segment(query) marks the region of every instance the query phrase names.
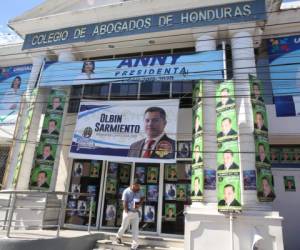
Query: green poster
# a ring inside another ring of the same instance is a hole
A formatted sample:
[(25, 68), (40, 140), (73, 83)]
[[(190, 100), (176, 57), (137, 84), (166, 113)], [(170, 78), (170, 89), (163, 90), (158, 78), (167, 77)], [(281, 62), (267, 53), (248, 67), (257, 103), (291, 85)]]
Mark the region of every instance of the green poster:
[(216, 128), (217, 134), (217, 141), (219, 142), (223, 142), (233, 140), (237, 140), (238, 135), (237, 130), (237, 120), (236, 113), (235, 109), (230, 109), (226, 110), (221, 113), (217, 114)]
[(271, 146), (270, 151), (270, 159), (271, 163), (279, 163), (280, 157), (280, 149), (278, 148), (272, 148)]
[(255, 76), (249, 74), (250, 89), (251, 93), (251, 98), (252, 104), (259, 105), (260, 105), (264, 106), (263, 91), (263, 86), (262, 81), (258, 80)]
[(41, 140), (36, 149), (36, 160), (47, 164), (53, 164), (53, 162), (54, 162), (57, 149), (57, 140), (52, 138), (43, 138), (42, 136)]
[(240, 173), (238, 172), (234, 172), (232, 173), (218, 173), (218, 178), (217, 176), (218, 182), (218, 210), (222, 212), (234, 212), (242, 210), (241, 203), (240, 178)]
[(222, 143), (219, 144), (219, 147), (217, 153), (217, 164), (218, 168), (217, 169), (218, 171), (222, 171), (239, 172), (240, 170), (240, 165), (239, 152), (238, 141), (236, 140), (232, 140), (234, 141), (229, 141)]
[(177, 181), (177, 165), (175, 164), (165, 164), (165, 180), (170, 181)]
[(203, 112), (202, 105), (198, 106), (197, 105), (195, 109), (193, 109), (193, 134), (194, 136), (198, 136), (202, 134), (203, 130)]
[(168, 221), (176, 221), (176, 204), (172, 203), (166, 203), (165, 206), (165, 220)]
[(295, 180), (294, 176), (284, 176), (284, 181), (285, 191), (288, 192), (292, 191), (292, 192), (296, 191), (296, 187)]
[(235, 108), (235, 103), (234, 88), (234, 84), (232, 80), (228, 81), (226, 81), (217, 85), (216, 92), (216, 109), (217, 113), (223, 112), (224, 110), (233, 109)]
[(270, 169), (268, 168), (258, 168), (257, 171), (257, 196), (259, 201), (262, 202), (270, 202), (274, 200), (275, 198), (273, 181), (273, 177)]
[(192, 167), (195, 168), (202, 166), (203, 166), (203, 138), (201, 137), (197, 137), (193, 138), (193, 146), (192, 163)]
[(61, 114), (57, 114), (47, 113), (44, 120), (42, 131), (42, 135), (54, 138), (58, 138), (60, 129), (61, 128), (62, 116)]
[(179, 201), (185, 201), (187, 197), (186, 184), (176, 184), (176, 199)]
[(253, 105), (253, 113), (254, 127), (254, 131), (256, 135), (261, 135), (268, 136), (268, 128), (267, 113), (265, 107), (266, 106)]
[(269, 143), (267, 138), (262, 136), (256, 136), (255, 144), (256, 150), (256, 167), (270, 167), (270, 148)]
[(66, 95), (65, 91), (61, 90), (52, 90), (50, 94), (48, 99), (47, 112), (49, 113), (56, 114), (60, 114), (62, 115), (66, 99)]
[(203, 87), (203, 81), (199, 80), (201, 81), (199, 81), (194, 84), (193, 91), (193, 96), (192, 94), (193, 102), (193, 106), (196, 106), (202, 103)]
[(45, 165), (36, 161), (31, 174), (30, 185), (31, 189), (47, 189), (49, 188), (52, 175), (53, 169), (52, 165)]
[(292, 159), (293, 155), (292, 148), (286, 147), (284, 147), (281, 151), (281, 162), (284, 163), (290, 163), (294, 160)]
[(193, 167), (192, 172), (192, 176), (191, 181), (192, 179), (191, 190), (191, 200), (194, 201), (202, 201), (203, 199), (204, 179), (203, 172), (203, 168), (198, 168), (194, 169)]

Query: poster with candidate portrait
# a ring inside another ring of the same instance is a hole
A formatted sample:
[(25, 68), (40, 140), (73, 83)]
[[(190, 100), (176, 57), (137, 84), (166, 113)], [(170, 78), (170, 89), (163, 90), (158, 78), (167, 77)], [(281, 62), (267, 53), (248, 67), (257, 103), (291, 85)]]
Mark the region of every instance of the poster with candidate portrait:
[(216, 188), (216, 171), (213, 169), (204, 169), (204, 189), (207, 190), (215, 190)]
[(27, 89), (28, 81), (32, 67), (32, 64), (24, 65), (6, 67), (0, 67), (0, 122), (0, 138), (7, 139), (12, 139), (14, 132), (17, 119), (19, 113), (22, 96)]
[(249, 74), (250, 91), (251, 95), (251, 99), (252, 105), (259, 105), (263, 106), (265, 105), (263, 95), (264, 91), (263, 87), (263, 83), (261, 80), (257, 79), (257, 77), (253, 75)]
[(81, 103), (70, 150), (70, 157), (88, 159), (144, 162), (175, 163), (177, 123), (179, 100), (146, 100), (144, 101), (113, 101), (109, 102), (93, 101), (85, 101)]
[(237, 140), (238, 135), (237, 124), (237, 118), (235, 109), (227, 109), (220, 113), (217, 113), (216, 125), (217, 139), (218, 143), (221, 143), (232, 140)]
[(218, 173), (218, 178), (217, 176), (218, 182), (218, 210), (221, 212), (236, 212), (241, 211), (242, 208), (241, 203), (241, 199), (240, 178), (240, 173), (236, 172), (232, 172), (234, 173)]
[(253, 111), (254, 129), (254, 133), (257, 135), (262, 135), (267, 137), (268, 135), (268, 127), (267, 114), (265, 106), (257, 105), (253, 105), (252, 103)]
[(270, 146), (268, 140), (268, 138), (263, 136), (256, 136), (255, 140), (256, 158), (255, 156), (256, 167), (264, 167), (269, 168), (270, 166)]
[(243, 173), (244, 189), (245, 190), (256, 190), (256, 171), (254, 170), (244, 170)]
[(202, 167), (203, 165), (203, 138), (202, 136), (198, 136), (193, 138), (193, 143), (192, 148), (193, 146), (192, 161), (192, 167), (195, 168)]
[(204, 180), (203, 172), (203, 168), (199, 168), (195, 169), (193, 167), (192, 171), (191, 186), (191, 200), (194, 201), (202, 201), (203, 199)]
[(38, 162), (35, 162), (34, 167), (31, 173), (30, 181), (30, 185), (31, 189), (38, 189), (45, 190), (49, 189), (51, 179), (53, 170), (53, 167), (50, 165), (45, 165)]
[(257, 168), (257, 196), (259, 201), (262, 202), (271, 202), (275, 199), (274, 186), (273, 176), (270, 169), (268, 168)]
[(296, 191), (296, 187), (295, 180), (294, 176), (284, 176), (284, 183), (285, 191), (288, 192), (294, 192)]
[(176, 221), (176, 204), (172, 203), (167, 203), (166, 202), (164, 211), (165, 213), (165, 220), (168, 221)]
[(234, 84), (232, 80), (230, 80), (221, 83), (217, 85), (216, 90), (216, 109), (217, 113), (220, 113), (226, 110), (235, 108), (235, 99)]
[(232, 141), (228, 141), (221, 143), (218, 144), (217, 157), (217, 170), (220, 171), (231, 171), (239, 172), (240, 170), (240, 165), (239, 150), (238, 141), (236, 140), (230, 140)]
[(54, 89), (53, 89), (50, 94), (48, 99), (47, 112), (53, 114), (62, 114), (64, 109), (64, 107), (66, 100), (66, 94), (64, 90)]

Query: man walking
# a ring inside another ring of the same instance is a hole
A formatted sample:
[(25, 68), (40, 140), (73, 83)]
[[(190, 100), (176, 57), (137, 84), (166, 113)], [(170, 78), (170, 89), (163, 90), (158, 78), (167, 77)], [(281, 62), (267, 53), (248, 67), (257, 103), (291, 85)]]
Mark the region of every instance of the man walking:
[(131, 223), (132, 229), (132, 242), (131, 249), (133, 250), (137, 249), (138, 245), (139, 223), (139, 212), (138, 210), (144, 200), (144, 197), (141, 197), (140, 189), (140, 185), (136, 179), (133, 184), (129, 187), (124, 190), (122, 195), (123, 207), (124, 208), (123, 213), (122, 222), (121, 226), (118, 231), (116, 238), (116, 242), (117, 244), (121, 244), (122, 243), (121, 239), (128, 227)]

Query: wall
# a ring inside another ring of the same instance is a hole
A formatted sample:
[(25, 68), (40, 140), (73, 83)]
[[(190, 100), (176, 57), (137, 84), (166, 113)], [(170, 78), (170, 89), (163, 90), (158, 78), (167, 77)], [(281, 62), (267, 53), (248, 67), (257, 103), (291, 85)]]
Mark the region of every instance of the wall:
[[(275, 193), (277, 197), (273, 203), (274, 210), (279, 211), (281, 216), (284, 217), (283, 224), (283, 233), (285, 248), (287, 250), (299, 250), (300, 246), (299, 228), (300, 222), (299, 212), (300, 204), (300, 169), (274, 168), (272, 170), (274, 177), (275, 189)], [(283, 176), (294, 176), (296, 185), (296, 192), (285, 192)]]

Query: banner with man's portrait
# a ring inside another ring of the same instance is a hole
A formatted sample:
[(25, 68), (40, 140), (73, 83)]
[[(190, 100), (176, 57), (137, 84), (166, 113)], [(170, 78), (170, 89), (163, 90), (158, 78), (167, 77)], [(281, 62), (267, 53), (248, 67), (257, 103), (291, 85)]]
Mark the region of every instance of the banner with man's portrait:
[(104, 102), (98, 101), (89, 101), (83, 100), (80, 105), (76, 126), (73, 136), (70, 152), (70, 157), (81, 159), (109, 160), (116, 161), (155, 162), (176, 163), (176, 146), (177, 120), (179, 104), (179, 100), (117, 101)]
[(16, 123), (20, 108), (21, 100), (22, 96), (27, 89), (27, 85), (31, 70), (32, 65), (25, 65), (6, 67), (0, 68), (0, 122), (0, 138), (11, 139), (13, 138)]

